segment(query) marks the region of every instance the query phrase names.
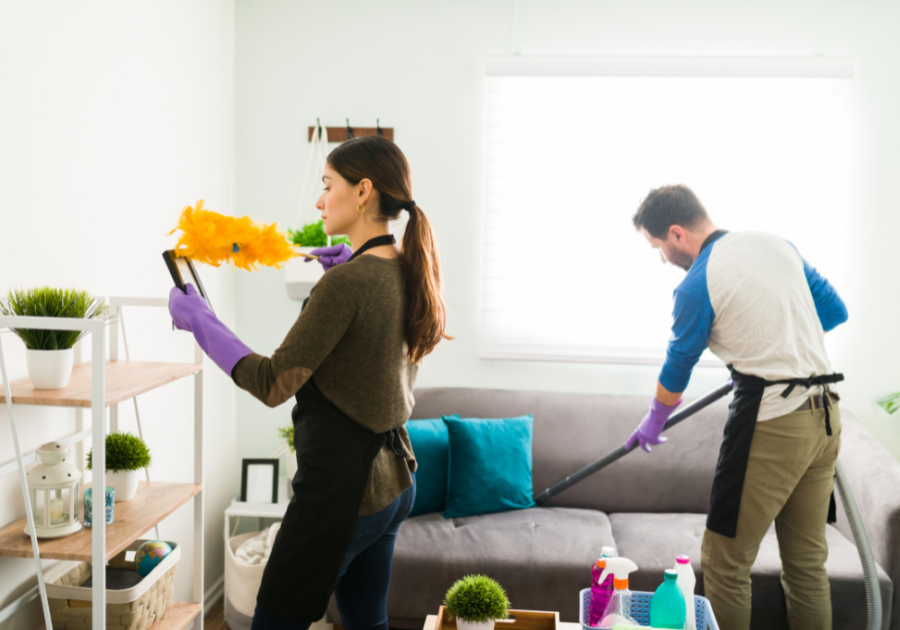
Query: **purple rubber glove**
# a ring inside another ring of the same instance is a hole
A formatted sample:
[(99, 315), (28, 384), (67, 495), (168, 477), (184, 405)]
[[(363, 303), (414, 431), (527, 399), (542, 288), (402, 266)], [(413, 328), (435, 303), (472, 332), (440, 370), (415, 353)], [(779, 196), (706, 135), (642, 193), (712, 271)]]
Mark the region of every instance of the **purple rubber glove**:
[(681, 400), (672, 406), (666, 406), (654, 397), (650, 406), (650, 410), (625, 444), (626, 449), (630, 450), (636, 441), (640, 443), (640, 447), (647, 452), (651, 452), (651, 447), (665, 443), (669, 439), (660, 436), (670, 416), (680, 404)]
[[(342, 243), (334, 246), (314, 249), (309, 254), (319, 256), (318, 261), (326, 271), (337, 265), (347, 262), (353, 254), (353, 250), (346, 244)], [(309, 263), (312, 259), (306, 258), (305, 262)]]
[(211, 311), (205, 299), (197, 293), (192, 284), (186, 284), (186, 294), (176, 287), (171, 288), (169, 299), (169, 311), (175, 324), (178, 329), (192, 332), (204, 352), (229, 376), (239, 360), (253, 352), (250, 348), (243, 344), (234, 333), (227, 328)]

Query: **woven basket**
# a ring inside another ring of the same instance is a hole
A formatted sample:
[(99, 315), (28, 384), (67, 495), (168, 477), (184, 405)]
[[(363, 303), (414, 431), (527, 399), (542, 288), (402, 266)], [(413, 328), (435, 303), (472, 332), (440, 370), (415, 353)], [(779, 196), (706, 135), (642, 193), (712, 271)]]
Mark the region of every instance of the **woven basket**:
[[(106, 623), (107, 630), (145, 630), (164, 615), (173, 598), (173, 583), (181, 548), (170, 542), (173, 551), (134, 587), (120, 590), (107, 590)], [(83, 586), (92, 575), (91, 563), (86, 562), (63, 562), (47, 572), (47, 590), (53, 630), (91, 630), (92, 612), (92, 588)], [(126, 560), (126, 553), (136, 551), (145, 540), (138, 540), (108, 562), (110, 568), (134, 569), (134, 562)]]

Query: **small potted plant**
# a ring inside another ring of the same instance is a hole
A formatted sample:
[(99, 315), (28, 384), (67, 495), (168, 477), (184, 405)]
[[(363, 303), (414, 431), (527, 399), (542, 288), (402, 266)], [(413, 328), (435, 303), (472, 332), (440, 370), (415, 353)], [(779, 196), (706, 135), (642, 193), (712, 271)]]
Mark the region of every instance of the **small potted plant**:
[[(73, 346), (87, 331), (48, 330), (13, 328), (13, 332), (26, 344), (26, 364), (29, 377), (35, 390), (60, 389), (66, 386), (71, 375), (73, 364)], [(39, 287), (26, 290), (11, 290), (5, 299), (0, 299), (0, 313), (7, 316), (24, 316), (91, 319), (105, 315), (106, 308), (101, 299), (92, 297), (87, 291)]]
[(296, 473), (298, 468), (297, 459), (295, 454), (294, 437), (294, 425), (278, 428), (279, 434), (286, 442), (290, 452), (286, 455), (287, 466), (286, 470), (288, 485), (289, 489), (292, 480)]
[[(289, 297), (293, 299), (302, 300), (308, 296), (312, 288), (324, 273), (320, 265), (306, 262), (301, 256), (293, 259), (286, 264), (286, 283)], [(305, 225), (301, 230), (288, 229), (289, 240), (300, 253), (309, 254), (313, 249), (328, 246), (328, 239), (322, 220)], [(331, 245), (344, 243), (350, 245), (349, 239), (345, 236), (331, 238)]]
[[(121, 432), (108, 433), (105, 440), (106, 458), (106, 484), (115, 489), (115, 502), (127, 501), (134, 497), (140, 480), (140, 472), (151, 464), (151, 457), (148, 447), (140, 438), (129, 433)], [(92, 462), (92, 451), (89, 451), (87, 459), (87, 469), (91, 470)]]
[(495, 580), (483, 575), (470, 575), (458, 580), (448, 591), (446, 595), (444, 605), (451, 618), (456, 618), (458, 630), (493, 630), (495, 620), (509, 618), (509, 603), (505, 591)]

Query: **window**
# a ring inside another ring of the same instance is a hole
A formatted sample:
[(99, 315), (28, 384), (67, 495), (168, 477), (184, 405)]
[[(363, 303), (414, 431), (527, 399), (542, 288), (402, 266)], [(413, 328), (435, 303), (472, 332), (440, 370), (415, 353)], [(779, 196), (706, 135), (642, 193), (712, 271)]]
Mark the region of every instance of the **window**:
[[(840, 289), (844, 259), (834, 244), (848, 222), (850, 185), (847, 98), (850, 59), (558, 59), (515, 57), (487, 61), (487, 152), (480, 357), (484, 358), (660, 364), (671, 327), (671, 295), (685, 272), (666, 264), (633, 227), (631, 218), (650, 188), (682, 182), (694, 190), (720, 229), (769, 231), (789, 240)], [(704, 355), (703, 364), (719, 364), (712, 355)]]

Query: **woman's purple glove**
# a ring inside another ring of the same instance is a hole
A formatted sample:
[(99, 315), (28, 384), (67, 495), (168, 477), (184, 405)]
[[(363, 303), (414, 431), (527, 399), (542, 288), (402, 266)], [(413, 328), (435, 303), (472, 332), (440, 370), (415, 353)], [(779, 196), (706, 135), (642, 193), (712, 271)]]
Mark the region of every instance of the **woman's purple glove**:
[(625, 448), (630, 451), (636, 441), (640, 442), (640, 447), (647, 452), (651, 452), (651, 446), (659, 445), (666, 442), (668, 438), (660, 436), (670, 416), (680, 404), (681, 400), (672, 406), (665, 405), (654, 398), (650, 406), (650, 410), (639, 425), (626, 442)]
[[(337, 265), (347, 262), (353, 254), (353, 250), (346, 244), (342, 243), (334, 246), (314, 249), (309, 254), (319, 256), (318, 261), (326, 271)], [(306, 258), (304, 262), (309, 262), (313, 259)]]
[(234, 333), (218, 320), (203, 297), (198, 294), (192, 284), (186, 284), (186, 293), (175, 287), (170, 291), (169, 302), (169, 311), (175, 324), (178, 329), (192, 332), (204, 352), (229, 376), (239, 360), (253, 352), (250, 348), (243, 344)]

